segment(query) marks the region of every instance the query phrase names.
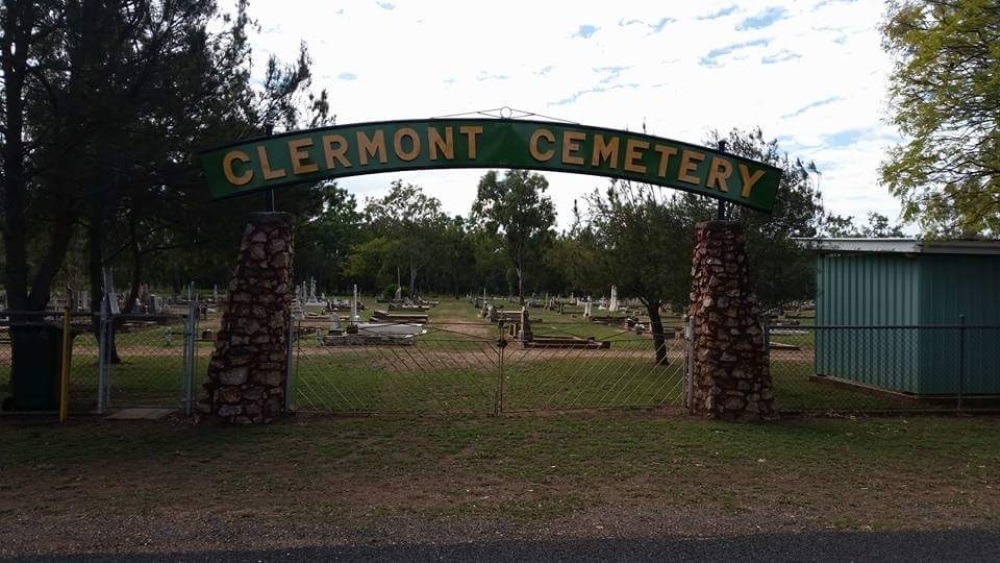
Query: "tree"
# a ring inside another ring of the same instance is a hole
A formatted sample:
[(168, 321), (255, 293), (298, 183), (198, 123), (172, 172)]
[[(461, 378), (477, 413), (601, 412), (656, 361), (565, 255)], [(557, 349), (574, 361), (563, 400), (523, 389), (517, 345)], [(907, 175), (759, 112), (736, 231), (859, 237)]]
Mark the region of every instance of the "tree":
[(555, 212), (551, 199), (545, 195), (549, 183), (543, 176), (520, 170), (508, 170), (502, 179), (498, 179), (496, 172), (491, 170), (482, 177), (478, 186), (477, 197), (472, 206), (471, 220), (484, 228), (486, 232), (495, 238), (499, 248), (504, 252), (516, 275), (519, 302), (523, 305), (526, 270), (539, 262), (554, 236)]
[(890, 78), (889, 91), (892, 108), (891, 122), (900, 130), (906, 142), (891, 150), (880, 168), (882, 180), (891, 193), (902, 200), (904, 220), (918, 222), (926, 234), (934, 236), (964, 237), (1000, 234), (1000, 84), (996, 81), (1000, 73), (1000, 10), (993, 0), (892, 0), (881, 29), (884, 50), (897, 58)]
[[(749, 130), (733, 129), (725, 134), (715, 131), (710, 132), (705, 145), (716, 146), (724, 140), (728, 152), (780, 168), (783, 172), (774, 207), (769, 214), (737, 206), (731, 218), (743, 223), (747, 241), (747, 251), (751, 266), (752, 281), (758, 298), (765, 308), (779, 310), (788, 302), (812, 299), (815, 295), (815, 258), (806, 241), (817, 236), (825, 215), (821, 197), (811, 177), (818, 171), (814, 163), (801, 161), (782, 150), (777, 139), (767, 139), (758, 127)], [(701, 199), (707, 209), (687, 211), (697, 221), (714, 219), (717, 205), (691, 195), (686, 200)]]
[[(587, 245), (603, 272), (602, 283), (616, 283), (622, 294), (636, 297), (645, 305), (649, 316), (657, 365), (667, 361), (660, 310), (666, 304), (683, 310), (689, 303), (691, 265), (695, 224), (718, 217), (718, 201), (697, 195), (671, 192), (653, 186), (614, 181), (605, 193), (595, 192), (588, 198), (589, 222), (577, 234), (577, 241), (592, 241)], [(776, 204), (771, 215), (740, 207), (731, 212), (730, 219), (743, 222), (754, 287), (759, 299), (766, 308), (779, 308), (786, 302), (813, 298), (815, 285), (814, 258), (801, 240), (815, 236), (823, 216), (822, 202), (809, 177), (815, 166), (792, 159), (780, 149), (776, 140), (768, 140), (759, 128), (748, 131), (734, 129), (724, 135), (712, 131), (706, 144), (717, 145), (725, 140), (728, 152), (779, 167), (783, 173)]]
[(578, 241), (591, 243), (591, 255), (595, 255), (606, 282), (616, 285), (621, 294), (636, 297), (645, 307), (649, 318), (656, 364), (665, 366), (668, 362), (665, 334), (660, 310), (670, 297), (688, 291), (690, 284), (692, 225), (665, 191), (652, 185), (613, 180), (610, 186), (603, 194), (596, 190), (587, 199), (590, 212), (589, 225), (579, 233)]
[[(245, 0), (238, 1), (235, 16), (221, 16), (228, 27), (215, 33), (208, 30), (220, 17), (214, 0), (11, 0), (0, 7), (0, 63), (3, 73), (0, 130), (2, 223), (5, 259), (4, 280), (11, 310), (42, 311), (50, 300), (54, 279), (77, 235), (85, 237), (93, 311), (98, 309), (102, 294), (102, 270), (119, 263), (129, 272), (128, 303), (134, 302), (148, 259), (161, 251), (195, 242), (186, 235), (221, 221), (205, 221), (203, 190), (193, 152), (204, 145), (264, 131), (262, 121), (291, 123), (298, 114), (296, 95), (309, 85), (308, 56), (303, 47), (297, 66), (286, 67), (270, 59), (262, 92), (252, 85)], [(323, 120), (328, 109), (325, 96), (309, 101)]]
[(901, 225), (891, 223), (888, 217), (876, 212), (869, 212), (867, 225), (858, 226), (851, 217), (832, 215), (825, 217), (821, 229), (824, 236), (836, 238), (903, 238), (905, 234)]
[[(371, 233), (379, 242), (368, 241), (364, 247), (365, 252), (356, 257), (352, 262), (352, 271), (372, 271), (372, 265), (367, 263), (372, 258), (379, 262), (380, 282), (384, 282), (389, 275), (393, 281), (403, 268), (408, 274), (408, 286), (411, 294), (416, 294), (418, 274), (435, 258), (436, 242), (441, 240), (441, 233), (448, 221), (448, 217), (441, 209), (441, 202), (436, 198), (426, 195), (420, 187), (408, 184), (404, 185), (401, 180), (394, 180), (388, 194), (381, 198), (367, 199), (363, 213), (364, 221)], [(381, 255), (377, 256), (369, 254), (376, 248)]]
[(296, 230), (295, 270), (300, 277), (314, 277), (319, 287), (324, 287), (329, 291), (338, 288), (347, 288), (347, 280), (345, 276), (346, 262), (353, 246), (361, 241), (361, 216), (356, 209), (356, 201), (354, 196), (333, 182), (316, 188), (322, 198), (322, 208), (318, 214), (308, 217)]

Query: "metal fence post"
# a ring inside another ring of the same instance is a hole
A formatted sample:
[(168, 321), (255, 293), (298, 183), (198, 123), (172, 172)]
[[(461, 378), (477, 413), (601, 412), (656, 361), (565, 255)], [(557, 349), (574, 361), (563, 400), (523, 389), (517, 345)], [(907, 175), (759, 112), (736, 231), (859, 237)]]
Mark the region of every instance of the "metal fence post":
[(959, 326), (958, 367), (957, 411), (963, 410), (963, 401), (965, 372), (965, 315), (959, 315)]
[(693, 386), (694, 356), (695, 352), (694, 347), (694, 316), (689, 316), (685, 327), (684, 334), (686, 341), (686, 349), (687, 353), (685, 375), (685, 395), (684, 402), (690, 413), (693, 406)]
[(184, 416), (192, 415), (195, 364), (196, 352), (196, 344), (198, 325), (198, 305), (196, 301), (190, 301), (184, 331), (184, 342), (183, 347), (184, 363), (182, 407)]
[(60, 373), (60, 386), (59, 419), (60, 423), (65, 422), (68, 417), (70, 376), (70, 370), (72, 346), (71, 323), (71, 313), (69, 307), (63, 308), (62, 324), (61, 360)]
[(499, 333), (498, 346), (498, 367), (497, 386), (495, 396), (494, 416), (501, 416), (503, 412), (504, 376), (504, 352), (507, 342), (504, 332), (504, 322), (502, 318), (498, 322)]
[(108, 371), (109, 367), (108, 354), (110, 347), (107, 328), (108, 324), (108, 311), (107, 298), (102, 300), (98, 323), (98, 399), (97, 410), (98, 414), (102, 415), (106, 413), (109, 391)]
[(286, 339), (286, 365), (284, 397), (284, 408), (287, 413), (292, 411), (293, 407), (292, 393), (294, 389), (293, 382), (293, 350), (296, 318), (290, 315), (288, 321), (288, 331)]
[(770, 362), (770, 342), (771, 322), (771, 318), (769, 314), (765, 314), (763, 317), (762, 327), (763, 333), (763, 339), (765, 352), (768, 362)]

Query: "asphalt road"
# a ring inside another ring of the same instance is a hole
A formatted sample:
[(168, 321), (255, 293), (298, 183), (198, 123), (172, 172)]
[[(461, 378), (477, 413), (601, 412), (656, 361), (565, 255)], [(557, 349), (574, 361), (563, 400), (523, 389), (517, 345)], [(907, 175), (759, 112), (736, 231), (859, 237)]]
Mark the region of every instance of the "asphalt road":
[(889, 561), (924, 562), (1000, 562), (1000, 530), (888, 533), (813, 533), (714, 538), (613, 539), (543, 541), (513, 541), (440, 545), (403, 544), (398, 545), (346, 546), (315, 547), (268, 551), (223, 551), (150, 555), (104, 554), (17, 558), (18, 562), (75, 562), (88, 563), (125, 561), (242, 562), (290, 562), (347, 561), (356, 562), (409, 561), (504, 562), (563, 562), (706, 561), (884, 562)]

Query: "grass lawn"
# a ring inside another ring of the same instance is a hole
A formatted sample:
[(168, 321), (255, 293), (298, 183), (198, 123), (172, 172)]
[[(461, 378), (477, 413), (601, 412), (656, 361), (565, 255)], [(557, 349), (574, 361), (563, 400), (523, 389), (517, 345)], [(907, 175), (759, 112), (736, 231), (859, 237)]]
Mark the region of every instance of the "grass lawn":
[(186, 420), (114, 421), (78, 418), (61, 427), (38, 419), (0, 418), (0, 555), (133, 549), (151, 552), (208, 549), (224, 544), (244, 548), (339, 543), (466, 541), (470, 539), (620, 536), (721, 535), (810, 530), (901, 530), (1000, 527), (1000, 419), (993, 417), (930, 417), (863, 419), (789, 419), (757, 424), (728, 424), (650, 411), (494, 418), (477, 416), (328, 418), (300, 416), (265, 427), (244, 428), (195, 425)]

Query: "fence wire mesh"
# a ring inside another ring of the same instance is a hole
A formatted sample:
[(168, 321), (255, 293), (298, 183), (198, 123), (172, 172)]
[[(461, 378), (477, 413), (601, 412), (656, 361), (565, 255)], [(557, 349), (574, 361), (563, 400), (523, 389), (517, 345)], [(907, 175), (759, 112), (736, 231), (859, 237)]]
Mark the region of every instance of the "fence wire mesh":
[[(64, 313), (55, 311), (37, 312), (16, 312), (4, 311), (0, 317), (0, 398), (4, 398), (6, 410), (29, 409), (56, 409), (59, 401), (59, 394), (63, 341), (63, 329)], [(98, 341), (95, 335), (96, 326), (90, 315), (68, 314), (70, 355), (69, 362), (69, 410), (75, 412), (87, 412), (95, 409), (99, 379), (97, 362), (98, 354)], [(19, 346), (17, 375), (14, 374), (15, 346)], [(14, 404), (15, 386), (18, 394), (24, 404)]]
[(295, 409), (305, 411), (325, 411), (341, 413), (444, 412), (469, 412), (492, 413), (496, 407), (495, 389), (499, 366), (498, 333), (482, 323), (464, 322), (438, 322), (426, 324), (383, 322), (379, 332), (366, 331), (364, 326), (356, 333), (330, 334), (327, 321), (305, 320), (297, 321), (293, 338), (295, 349), (292, 373), (293, 389), (292, 402)]
[[(683, 320), (665, 319), (665, 362), (658, 363), (650, 332), (618, 318), (586, 319), (576, 311), (531, 310), (527, 332), (520, 313), (483, 318), (451, 304), (447, 312), (380, 320), (377, 327), (355, 333), (323, 316), (296, 320), (290, 326), (289, 405), (293, 410), (349, 414), (425, 413), (506, 413), (595, 409), (682, 407), (689, 342), (682, 338)], [(956, 325), (916, 326), (774, 326), (768, 328), (770, 370), (778, 413), (836, 414), (1000, 409), (1000, 326)], [(129, 407), (187, 408), (191, 397), (196, 398), (214, 343), (218, 317), (205, 321), (201, 331), (193, 308), (186, 314), (148, 316), (124, 315), (105, 319), (104, 328), (114, 326), (113, 345), (102, 361), (102, 344), (97, 335), (102, 319), (87, 314), (72, 315), (69, 399), (70, 413), (106, 412)], [(13, 342), (41, 330), (47, 332), (62, 326), (62, 312), (7, 314), (0, 316), (0, 398), (10, 399), (13, 390)], [(52, 393), (58, 386), (58, 346), (51, 340), (22, 347), (19, 385), (33, 387), (32, 393)]]
[(108, 356), (108, 382), (106, 388), (106, 408), (112, 409), (124, 407), (152, 407), (175, 408), (181, 405), (185, 371), (185, 339), (186, 317), (178, 315), (119, 315), (110, 320), (114, 336), (110, 340), (113, 344)]
[[(544, 317), (533, 322), (531, 340), (519, 341), (514, 334), (509, 344), (503, 351), (504, 412), (678, 406), (683, 404), (686, 351), (686, 343), (669, 330), (668, 338), (660, 348), (667, 358), (657, 364), (657, 351), (650, 336), (635, 333), (619, 326), (596, 324), (590, 326), (558, 320), (549, 320)], [(580, 331), (605, 334), (599, 339), (592, 335), (579, 335)]]
[(995, 409), (1000, 406), (1000, 349), (995, 344), (1000, 336), (1000, 326), (927, 325), (923, 326), (775, 326), (769, 330), (771, 372), (777, 409), (782, 412), (829, 413)]
[[(293, 405), (296, 410), (347, 413), (436, 412), (469, 412), (492, 413), (681, 405), (684, 392), (685, 342), (671, 337), (663, 346), (668, 360), (657, 365), (651, 337), (617, 326), (594, 323), (576, 316), (550, 312), (548, 317), (531, 318), (527, 334), (518, 314), (472, 320), (436, 320), (409, 315), (410, 319), (361, 324), (357, 334), (346, 333), (346, 327), (331, 332), (329, 316), (299, 319), (294, 328)], [(399, 337), (409, 329), (413, 329), (409, 336)]]

